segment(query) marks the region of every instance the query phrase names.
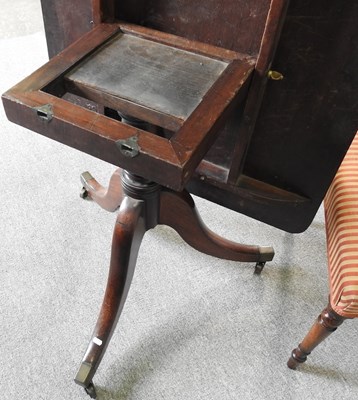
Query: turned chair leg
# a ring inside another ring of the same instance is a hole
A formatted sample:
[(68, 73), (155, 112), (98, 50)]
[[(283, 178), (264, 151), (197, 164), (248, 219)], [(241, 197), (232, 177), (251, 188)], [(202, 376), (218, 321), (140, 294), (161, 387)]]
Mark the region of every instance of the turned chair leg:
[(175, 229), (186, 242), (194, 248), (206, 254), (214, 256), (219, 258), (236, 261), (253, 262), (257, 263), (255, 270), (256, 275), (260, 273), (266, 261), (271, 261), (274, 255), (274, 251), (272, 247), (266, 246), (263, 247), (238, 244), (225, 239), (215, 234), (206, 227), (198, 214), (193, 200), (189, 193), (185, 191), (179, 193), (164, 189), (163, 188), (160, 198), (159, 224), (164, 224), (170, 226)]
[(84, 387), (86, 391), (92, 398), (96, 397), (95, 390), (92, 381), (94, 375), (99, 365), (108, 345), (124, 305), (133, 275), (138, 252), (143, 236), (146, 230), (145, 223), (143, 216), (143, 208), (144, 202), (125, 196), (121, 205), (115, 226), (113, 235), (111, 257), (109, 274), (107, 286), (102, 306), (98, 320), (86, 352), (76, 377), (75, 382)]
[(308, 333), (303, 340), (296, 349), (293, 350), (290, 358), (287, 364), (290, 369), (296, 369), (298, 365), (306, 361), (308, 356), (315, 347), (316, 347), (341, 325), (346, 318), (343, 317), (334, 312), (329, 303), (328, 306), (324, 309), (315, 322)]

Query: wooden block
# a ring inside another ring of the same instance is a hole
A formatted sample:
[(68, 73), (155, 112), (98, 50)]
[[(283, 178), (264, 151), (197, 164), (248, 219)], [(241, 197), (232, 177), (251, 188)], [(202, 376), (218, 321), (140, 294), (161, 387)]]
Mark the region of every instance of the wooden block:
[[(131, 35), (120, 33), (112, 40), (104, 45), (77, 67), (66, 75), (67, 87), (76, 92), (83, 92), (93, 100), (119, 110), (126, 108), (122, 103), (129, 102), (154, 111), (162, 115), (162, 124), (166, 127), (176, 120), (179, 126), (196, 108), (210, 88), (230, 63)], [(157, 123), (157, 120), (148, 122)]]

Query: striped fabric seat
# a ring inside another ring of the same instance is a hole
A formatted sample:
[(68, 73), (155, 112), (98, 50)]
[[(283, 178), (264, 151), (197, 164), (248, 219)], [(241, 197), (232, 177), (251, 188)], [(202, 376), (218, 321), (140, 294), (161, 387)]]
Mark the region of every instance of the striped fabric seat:
[(333, 310), (338, 314), (347, 318), (353, 318), (358, 317), (358, 133), (357, 133), (326, 195), (324, 203), (325, 211), (328, 263), (328, 267), (330, 282), (330, 303)]
[(330, 288), (329, 304), (323, 310), (299, 345), (292, 352), (287, 364), (290, 369), (295, 369), (307, 360), (307, 356), (326, 338), (340, 326), (345, 319), (358, 317), (358, 131), (328, 191), (324, 200), (325, 219), (326, 223), (327, 253)]

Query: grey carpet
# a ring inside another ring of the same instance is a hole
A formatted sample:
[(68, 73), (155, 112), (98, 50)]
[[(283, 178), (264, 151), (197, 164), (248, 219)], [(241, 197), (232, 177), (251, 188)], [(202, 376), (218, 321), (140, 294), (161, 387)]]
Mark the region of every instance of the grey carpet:
[[(352, 399), (358, 396), (357, 338), (358, 322), (348, 321), (313, 353), (309, 361), (297, 373), (287, 369), (286, 362), (292, 348), (297, 344), (327, 301), (327, 284), (324, 221), (321, 209), (309, 230), (299, 235), (288, 234), (197, 198), (198, 210), (210, 228), (228, 238), (241, 242), (273, 245), (276, 251), (275, 260), (267, 265), (260, 277), (253, 276), (253, 265), (219, 260), (199, 253), (188, 247), (171, 228), (159, 227), (147, 233), (140, 251), (136, 272), (127, 303), (106, 355), (95, 377), (99, 400), (134, 400), (325, 399)], [(86, 393), (72, 382), (93, 329), (105, 286), (111, 238), (115, 215), (104, 211), (94, 204), (79, 198), (79, 174), (88, 169), (103, 182), (107, 182), (115, 167), (9, 123), (0, 106), (0, 175), (1, 179), (0, 254), (0, 396), (4, 400), (37, 399), (87, 399)], [(40, 22), (38, 0), (11, 2), (0, 0), (1, 9), (7, 19), (2, 18), (0, 46), (0, 92), (5, 90), (46, 61), (46, 45)], [(22, 9), (24, 3), (31, 3), (32, 26)]]

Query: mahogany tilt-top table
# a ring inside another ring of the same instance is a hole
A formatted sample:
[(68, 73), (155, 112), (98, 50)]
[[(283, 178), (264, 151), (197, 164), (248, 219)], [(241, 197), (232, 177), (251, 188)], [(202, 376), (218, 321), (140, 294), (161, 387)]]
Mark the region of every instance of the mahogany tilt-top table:
[(88, 171), (82, 174), (82, 197), (89, 197), (109, 212), (119, 209), (114, 231), (108, 284), (97, 324), (75, 380), (94, 398), (96, 394), (92, 380), (105, 352), (127, 296), (142, 238), (146, 231), (161, 223), (171, 226), (193, 247), (207, 254), (231, 260), (254, 262), (257, 275), (274, 255), (273, 248), (238, 244), (219, 237), (204, 226), (195, 208), (192, 193), (286, 231), (301, 232), (309, 226), (355, 134), (357, 107), (353, 101), (354, 86), (357, 82), (357, 59), (350, 56), (355, 47), (357, 4), (337, 0), (325, 1), (271, 0), (206, 1), (116, 0), (42, 1), (50, 58), (48, 63), (8, 91), (2, 97), (7, 116), (12, 121), (48, 137), (118, 166), (107, 188), (102, 187)]

